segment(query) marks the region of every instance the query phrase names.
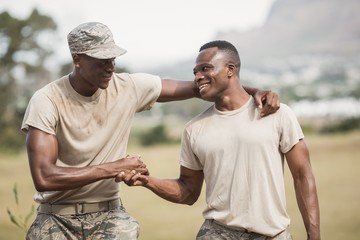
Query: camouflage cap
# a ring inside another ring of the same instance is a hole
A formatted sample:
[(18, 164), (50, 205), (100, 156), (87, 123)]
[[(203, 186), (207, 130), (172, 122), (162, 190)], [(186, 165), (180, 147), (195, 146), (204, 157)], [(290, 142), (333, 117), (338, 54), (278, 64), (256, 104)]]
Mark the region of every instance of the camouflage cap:
[(126, 50), (116, 45), (114, 41), (113, 36), (109, 28), (105, 25), (101, 23), (97, 22), (89, 22), (80, 25), (74, 29), (68, 34), (67, 39), (71, 54), (85, 54), (91, 57), (99, 59), (108, 59), (117, 57), (126, 53)]

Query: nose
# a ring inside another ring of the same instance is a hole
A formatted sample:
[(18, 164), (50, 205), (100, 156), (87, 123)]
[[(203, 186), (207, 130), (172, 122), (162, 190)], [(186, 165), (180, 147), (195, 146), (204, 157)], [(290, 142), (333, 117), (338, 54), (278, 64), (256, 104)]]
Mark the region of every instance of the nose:
[(105, 66), (106, 71), (111, 72), (115, 72), (115, 59), (110, 60), (106, 61)]
[(196, 85), (199, 81), (200, 81), (204, 79), (204, 75), (203, 75), (199, 72), (198, 71), (195, 75), (194, 81)]

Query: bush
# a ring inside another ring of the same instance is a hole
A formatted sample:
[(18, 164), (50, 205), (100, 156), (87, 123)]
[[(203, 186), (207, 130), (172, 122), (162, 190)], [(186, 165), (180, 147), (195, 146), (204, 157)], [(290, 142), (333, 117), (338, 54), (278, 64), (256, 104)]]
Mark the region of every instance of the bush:
[(356, 117), (358, 118), (351, 118), (345, 119), (335, 124), (327, 126), (321, 129), (320, 133), (331, 133), (344, 132), (348, 132), (352, 130), (360, 129), (360, 117)]
[(137, 137), (139, 138), (139, 141), (142, 146), (148, 146), (157, 144), (166, 143), (172, 142), (171, 138), (168, 135), (166, 131), (166, 128), (164, 124), (160, 124), (143, 132), (139, 132)]
[(4, 127), (4, 128), (0, 130), (0, 151), (5, 152), (18, 152), (24, 148), (25, 144), (25, 135), (21, 133), (17, 126), (16, 126), (9, 125)]

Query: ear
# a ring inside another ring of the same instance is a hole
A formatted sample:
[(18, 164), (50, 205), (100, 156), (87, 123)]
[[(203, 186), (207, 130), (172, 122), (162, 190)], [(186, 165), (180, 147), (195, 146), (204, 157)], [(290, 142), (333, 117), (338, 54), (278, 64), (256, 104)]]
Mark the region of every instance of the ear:
[(228, 77), (232, 77), (234, 73), (235, 67), (235, 65), (230, 63), (229, 65), (228, 63), (228, 72), (227, 73)]
[(74, 67), (80, 67), (79, 63), (80, 65), (80, 56), (77, 54), (73, 54), (72, 56), (74, 65), (76, 66)]

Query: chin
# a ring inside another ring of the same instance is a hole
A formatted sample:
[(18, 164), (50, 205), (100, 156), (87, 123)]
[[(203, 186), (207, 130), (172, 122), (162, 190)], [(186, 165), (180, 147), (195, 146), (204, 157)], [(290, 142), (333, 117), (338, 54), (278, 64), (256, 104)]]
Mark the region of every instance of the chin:
[(100, 84), (99, 87), (100, 89), (104, 89), (108, 88), (109, 84), (110, 83), (106, 83), (104, 84)]
[(201, 98), (202, 99), (209, 102), (214, 102), (214, 98), (204, 95), (202, 95)]

